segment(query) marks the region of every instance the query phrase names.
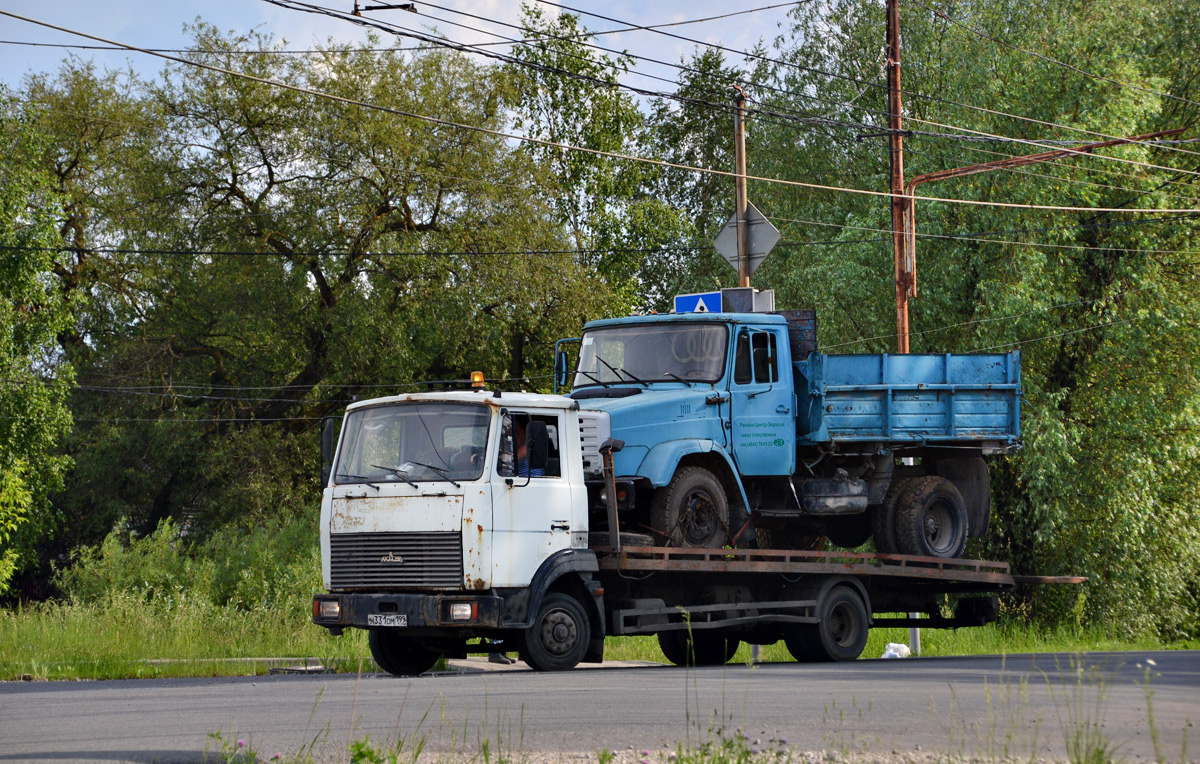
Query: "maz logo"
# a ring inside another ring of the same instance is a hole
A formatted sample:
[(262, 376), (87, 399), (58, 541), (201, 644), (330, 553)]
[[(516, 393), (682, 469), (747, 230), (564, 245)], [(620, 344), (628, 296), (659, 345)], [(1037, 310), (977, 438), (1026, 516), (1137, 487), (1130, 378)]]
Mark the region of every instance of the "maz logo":
[(392, 552), (388, 552), (388, 554), (380, 558), (380, 563), (390, 563), (403, 564), (404, 561), (402, 557), (394, 555)]

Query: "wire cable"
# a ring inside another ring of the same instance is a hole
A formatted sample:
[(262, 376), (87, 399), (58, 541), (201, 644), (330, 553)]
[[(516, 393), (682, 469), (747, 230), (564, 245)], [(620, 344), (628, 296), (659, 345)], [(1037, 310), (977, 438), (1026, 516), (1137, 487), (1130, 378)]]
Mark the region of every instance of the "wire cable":
[[(804, 66), (787, 61), (731, 48), (635, 24), (608, 16), (572, 7), (550, 0), (535, 0), (536, 2), (571, 12), (623, 25), (639, 28), (703, 47), (737, 54), (746, 58), (783, 66), (834, 79), (842, 80), (866, 87), (880, 89), (886, 92), (888, 88), (886, 84), (871, 82), (848, 76)], [(1034, 123), (1107, 139), (1115, 139), (1120, 137), (1069, 126), (1044, 121), (953, 101), (935, 96), (915, 92), (907, 94), (912, 97), (1027, 122)], [(1171, 150), (1181, 151), (1185, 153), (1198, 153), (1172, 147), (1165, 147)]]
[(969, 26), (953, 18), (946, 13), (919, 0), (912, 0), (918, 5), (951, 24), (998, 45), (1044, 61), (1096, 80), (1107, 82), (1129, 89), (1199, 107), (1200, 103), (1184, 97), (1158, 91), (1122, 81), (1103, 75), (1093, 73), (1076, 66), (1024, 48), (1000, 39), (984, 31)]

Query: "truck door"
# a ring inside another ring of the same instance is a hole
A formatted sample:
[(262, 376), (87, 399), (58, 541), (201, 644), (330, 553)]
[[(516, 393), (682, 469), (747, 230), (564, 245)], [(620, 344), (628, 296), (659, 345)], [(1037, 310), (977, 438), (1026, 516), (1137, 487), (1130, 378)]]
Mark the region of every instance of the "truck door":
[[(583, 532), (585, 523), (575, 522), (571, 483), (564, 475), (567, 467), (562, 458), (563, 436), (563, 416), (559, 413), (527, 412), (508, 410), (501, 416), (501, 440), (494, 469), (492, 531), (493, 586), (527, 586), (541, 563), (552, 553), (572, 546), (572, 531)], [(532, 421), (543, 424), (550, 443), (545, 468), (531, 469), (520, 444), (526, 437)]]
[(780, 354), (787, 341), (784, 330), (741, 328), (735, 338), (734, 366), (730, 387), (731, 399), (732, 449), (740, 474), (753, 476), (792, 475), (795, 467), (795, 453), (794, 394), (791, 367)]

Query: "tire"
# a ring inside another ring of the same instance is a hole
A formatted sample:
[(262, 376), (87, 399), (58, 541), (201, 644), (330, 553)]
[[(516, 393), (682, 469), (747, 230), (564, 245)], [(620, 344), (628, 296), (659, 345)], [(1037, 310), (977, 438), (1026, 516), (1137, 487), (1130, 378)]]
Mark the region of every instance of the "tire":
[(708, 666), (723, 665), (733, 658), (740, 646), (740, 640), (706, 632), (690, 632), (686, 630), (674, 630), (658, 633), (658, 642), (665, 657), (673, 664), (679, 666)]
[(872, 534), (877, 552), (887, 554), (893, 554), (898, 552), (895, 530), (895, 509), (897, 496), (914, 480), (908, 477), (907, 479), (894, 479), (888, 487), (883, 504), (871, 506), (868, 510)]
[(668, 486), (657, 491), (651, 510), (651, 526), (665, 535), (667, 546), (686, 547), (719, 548), (728, 542), (729, 507), (723, 486), (713, 474), (704, 468), (692, 466), (679, 469)]
[(792, 655), (798, 662), (835, 662), (855, 660), (860, 656), (867, 643), (869, 624), (865, 602), (856, 589), (847, 585), (838, 585), (829, 590), (818, 605), (816, 614), (819, 619), (817, 624), (806, 624), (791, 630), (785, 636), (785, 644)]
[(575, 667), (583, 658), (587, 651), (591, 638), (591, 623), (583, 607), (574, 597), (558, 592), (545, 594), (531, 627), (521, 634), (519, 655), (535, 671), (564, 671)]
[(387, 629), (378, 628), (369, 630), (368, 641), (372, 657), (381, 669), (390, 674), (397, 676), (409, 676), (423, 673), (431, 669), (440, 657), (440, 653), (430, 650), (413, 638), (404, 635), (396, 629)]
[(965, 505), (959, 490), (949, 481), (939, 476), (925, 476), (914, 480), (897, 496), (895, 511), (895, 530), (897, 546), (899, 553), (942, 558), (958, 558), (964, 551), (968, 534), (968, 522)]

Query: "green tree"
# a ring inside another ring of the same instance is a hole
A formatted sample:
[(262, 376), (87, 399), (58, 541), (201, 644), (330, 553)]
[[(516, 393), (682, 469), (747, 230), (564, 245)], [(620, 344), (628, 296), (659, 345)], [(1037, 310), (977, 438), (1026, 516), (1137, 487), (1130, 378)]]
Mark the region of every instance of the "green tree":
[[(226, 36), (200, 24), (192, 59), (389, 109), (368, 108), (190, 66), (174, 65), (153, 83), (70, 69), (27, 90), (27, 99), (45, 109), (47, 123), (92, 104), (79, 123), (64, 122), (51, 157), (79, 156), (71, 165), (68, 242), (87, 243), (87, 268), (61, 273), (63, 288), (86, 289), (92, 299), (77, 328), (82, 341), (64, 343), (83, 380), (75, 407), (82, 426), (70, 445), (77, 464), (57, 504), (71, 529), (44, 557), (60, 557), (74, 544), (102, 539), (120, 519), (145, 534), (169, 517), (198, 537), (226, 524), (309, 511), (318, 493), (317, 431), (322, 417), (338, 412), (352, 398), (405, 390), (418, 380), (460, 378), (477, 368), (496, 380), (515, 371), (523, 386), (548, 387), (554, 339), (572, 335), (585, 317), (606, 311), (612, 292), (572, 255), (537, 254), (566, 250), (570, 239), (552, 210), (553, 194), (537, 180), (547, 174), (534, 158), (485, 131), (450, 128), (396, 113), (423, 113), (493, 131), (504, 127), (509, 78), (453, 53), (405, 54), (339, 46), (305, 59), (277, 54), (273, 40), (255, 34)], [(97, 124), (111, 126), (101, 137), (87, 131)]]
[(0, 146), (4, 147), (5, 162), (0, 167), (0, 416), (0, 461), (4, 466), (0, 481), (0, 594), (5, 593), (31, 545), (30, 538), (53, 529), (54, 523), (49, 514), (48, 495), (60, 486), (68, 461), (60, 452), (57, 443), (72, 422), (67, 403), (72, 372), (57, 349), (57, 336), (71, 321), (70, 306), (50, 275), (55, 263), (55, 213), (59, 203), (48, 175), (40, 170), (38, 162), (42, 139), (12, 95), (0, 88)]
[[(1088, 575), (1086, 587), (1021, 592), (1015, 613), (1054, 623), (1082, 596), (1088, 620), (1132, 632), (1156, 631), (1166, 637), (1197, 634), (1200, 508), (1195, 463), (1197, 403), (1196, 227), (1188, 218), (1004, 209), (917, 201), (918, 235), (917, 251), (920, 297), (911, 304), (914, 351), (1023, 350), (1025, 449), (993, 464), (993, 535), (979, 553), (1011, 561), (1018, 571)], [(924, 6), (902, 6), (905, 109), (907, 177), (1041, 150), (1028, 145), (960, 140), (950, 126), (1027, 140), (1087, 141), (1196, 123), (1195, 63), (1178, 61), (1179, 35), (1195, 25), (1183, 4), (1139, 2), (1113, 7), (1076, 1), (1033, 12), (1025, 0), (994, 3), (958, 3), (931, 14)], [(772, 107), (797, 117), (790, 127), (769, 127), (751, 158), (754, 174), (883, 191), (888, 189), (888, 152), (880, 134), (887, 134), (882, 5), (854, 0), (796, 7), (774, 71)], [(894, 346), (891, 228), (887, 199), (776, 187), (751, 190), (766, 214), (782, 223), (785, 240), (830, 242), (806, 248), (787, 248), (760, 270), (759, 286), (774, 286), (786, 303), (818, 306), (823, 345), (834, 350), (888, 350)], [(1193, 154), (1133, 145), (1103, 152), (1144, 164), (1131, 166), (1085, 157), (1008, 172), (992, 172), (921, 187), (922, 193), (967, 199), (1069, 207), (1197, 208)], [(1030, 51), (1104, 76), (1094, 78), (1038, 57)]]
[(506, 67), (513, 82), (510, 103), (516, 129), (545, 143), (527, 143), (522, 149), (547, 170), (540, 180), (551, 197), (556, 220), (564, 225), (584, 262), (594, 266), (632, 304), (646, 302), (638, 295), (641, 285), (637, 279), (646, 252), (687, 239), (686, 219), (669, 202), (652, 193), (658, 183), (658, 169), (645, 164), (567, 148), (556, 144), (618, 154), (642, 155), (646, 136), (645, 118), (631, 94), (620, 88), (620, 76), (628, 72), (632, 59), (624, 55), (610, 57), (587, 45), (591, 35), (573, 14), (563, 13), (551, 18), (537, 5), (526, 5), (523, 10), (524, 41), (513, 47), (512, 54), (519, 62)]
[[(735, 186), (730, 177), (667, 167), (649, 180), (653, 184), (647, 194), (676, 211), (681, 219), (673, 238), (665, 238), (663, 249), (647, 253), (639, 270), (639, 281), (644, 291), (643, 300), (655, 310), (670, 311), (674, 295), (736, 285), (736, 272), (710, 244), (734, 210)], [(645, 144), (654, 157), (673, 164), (732, 172), (734, 168), (733, 110), (734, 85), (747, 79), (742, 69), (726, 65), (723, 54), (715, 49), (698, 49), (682, 60), (678, 85), (672, 97), (656, 97), (651, 103)]]

